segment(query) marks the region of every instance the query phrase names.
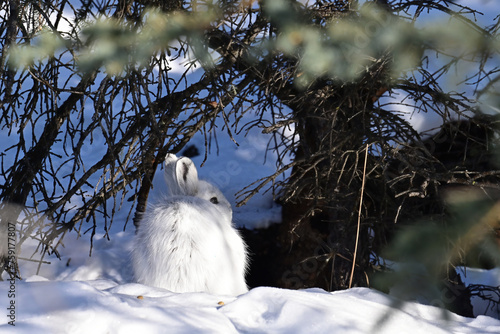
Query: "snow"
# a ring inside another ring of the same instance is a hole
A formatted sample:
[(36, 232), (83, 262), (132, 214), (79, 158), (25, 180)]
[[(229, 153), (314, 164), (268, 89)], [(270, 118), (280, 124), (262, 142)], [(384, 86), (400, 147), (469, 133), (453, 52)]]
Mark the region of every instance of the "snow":
[[(471, 319), (448, 313), (446, 320), (439, 308), (417, 304), (405, 304), (401, 309), (397, 309), (392, 298), (379, 292), (365, 288), (354, 288), (350, 290), (330, 293), (320, 289), (310, 289), (297, 291), (267, 287), (258, 287), (239, 297), (216, 296), (203, 293), (192, 293), (178, 294), (133, 283), (120, 284), (108, 279), (80, 281), (49, 281), (36, 276), (28, 280), (16, 283), (16, 333), (206, 333), (373, 333), (378, 329), (384, 333), (496, 333), (500, 332), (500, 321), (484, 316)], [(0, 322), (0, 333), (13, 332), (4, 316)], [(6, 297), (9, 284), (1, 283), (0, 294)]]
[[(488, 270), (477, 268), (459, 268), (458, 272), (464, 277), (464, 283), (468, 285), (472, 284), (496, 287), (500, 286), (500, 268), (496, 268)], [(500, 308), (477, 296), (472, 296), (471, 301), (475, 314), (480, 315), (487, 315), (500, 320)], [(486, 293), (494, 300), (499, 300), (499, 296), (495, 296), (490, 293)]]

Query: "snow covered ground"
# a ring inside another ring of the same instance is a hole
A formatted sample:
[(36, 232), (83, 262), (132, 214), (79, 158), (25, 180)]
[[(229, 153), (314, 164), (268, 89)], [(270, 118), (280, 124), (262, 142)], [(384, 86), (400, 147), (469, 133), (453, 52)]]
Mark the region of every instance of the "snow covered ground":
[[(365, 288), (358, 288), (347, 291), (328, 293), (319, 289), (311, 289), (300, 291), (285, 290), (267, 287), (256, 288), (237, 298), (210, 295), (201, 293), (177, 294), (132, 283), (120, 284), (110, 280), (72, 281), (33, 281), (16, 283), (17, 301), (16, 327), (12, 328), (2, 319), (0, 333), (201, 333), (375, 333), (378, 328), (383, 333), (499, 333), (500, 321), (484, 316), (470, 319), (450, 314), (448, 320), (442, 319), (441, 311), (434, 307), (415, 304), (409, 304), (400, 310), (391, 307), (392, 300), (387, 296)], [(0, 286), (2, 296), (7, 293), (6, 283)], [(388, 319), (380, 324), (385, 315), (389, 315)]]
[[(474, 319), (464, 318), (441, 310), (435, 307), (412, 303), (405, 304), (401, 309), (394, 308), (394, 301), (391, 297), (367, 288), (359, 288), (331, 293), (318, 289), (296, 291), (265, 287), (258, 287), (239, 297), (215, 296), (203, 293), (179, 294), (130, 282), (131, 277), (128, 264), (127, 253), (130, 249), (132, 233), (122, 232), (115, 235), (111, 241), (101, 239), (96, 241), (94, 255), (89, 259), (85, 250), (89, 244), (83, 240), (66, 240), (70, 253), (44, 269), (39, 276), (34, 275), (23, 281), (16, 281), (12, 287), (8, 281), (0, 283), (0, 300), (5, 316), (0, 318), (0, 333), (374, 333), (377, 328), (383, 333), (500, 333), (500, 321), (486, 316), (480, 316)], [(11, 299), (15, 301), (15, 327), (10, 326), (7, 307)], [(9, 290), (14, 291), (16, 298), (8, 299)]]
[[(132, 282), (128, 257), (133, 233), (128, 231), (115, 233), (110, 241), (100, 237), (95, 241), (93, 256), (88, 258), (88, 241), (71, 236), (65, 241), (67, 250), (61, 261), (51, 258), (52, 264), (43, 266), (39, 275), (33, 275), (11, 285), (9, 281), (0, 282), (0, 300), (5, 316), (0, 318), (0, 333), (374, 333), (378, 328), (380, 333), (500, 333), (500, 321), (488, 316), (479, 316), (474, 319), (461, 317), (432, 306), (410, 303), (404, 304), (402, 308), (395, 308), (395, 299), (366, 287), (330, 293), (320, 289), (310, 289), (298, 291), (264, 287), (258, 287), (239, 297), (217, 296), (201, 293), (179, 294), (138, 284)], [(11, 300), (15, 302), (15, 327), (11, 327), (8, 307)], [(23, 272), (36, 271), (35, 265), (23, 261)], [(10, 291), (15, 294), (15, 298), (8, 298)]]

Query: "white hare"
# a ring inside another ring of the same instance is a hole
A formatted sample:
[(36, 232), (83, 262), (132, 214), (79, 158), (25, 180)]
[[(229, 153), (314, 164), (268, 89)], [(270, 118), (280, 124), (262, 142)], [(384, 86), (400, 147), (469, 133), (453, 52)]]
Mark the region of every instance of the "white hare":
[(232, 225), (232, 210), (230, 204), (217, 187), (207, 182), (199, 179), (195, 165), (188, 157), (177, 158), (174, 154), (167, 154), (164, 165), (165, 169), (165, 178), (169, 191), (169, 196), (162, 203), (150, 208), (145, 214), (138, 229), (132, 254), (132, 260), (135, 277), (139, 283), (167, 289), (174, 292), (205, 292), (226, 295), (238, 295), (249, 291), (245, 282), (245, 274), (247, 267), (247, 255), (246, 246), (238, 232)]

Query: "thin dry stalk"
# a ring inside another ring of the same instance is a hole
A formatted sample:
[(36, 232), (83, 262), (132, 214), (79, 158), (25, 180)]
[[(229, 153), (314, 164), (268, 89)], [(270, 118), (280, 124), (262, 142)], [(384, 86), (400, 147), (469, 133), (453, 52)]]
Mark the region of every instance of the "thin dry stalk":
[(366, 172), (368, 153), (368, 151), (370, 144), (367, 144), (365, 150), (365, 158), (363, 170), (362, 187), (361, 186), (360, 202), (358, 214), (357, 227), (356, 240), (355, 244), (355, 248), (353, 257), (351, 273), (349, 283), (349, 288), (353, 287), (352, 286), (352, 281), (353, 279), (356, 262), (356, 258), (358, 249), (359, 238), (360, 232), (361, 212), (363, 203), (363, 199), (365, 186)]

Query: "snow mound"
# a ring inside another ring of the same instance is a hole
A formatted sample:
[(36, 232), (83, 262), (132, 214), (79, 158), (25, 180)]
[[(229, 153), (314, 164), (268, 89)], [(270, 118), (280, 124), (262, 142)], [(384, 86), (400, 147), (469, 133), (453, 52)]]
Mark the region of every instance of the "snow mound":
[[(475, 319), (470, 319), (447, 313), (447, 320), (443, 319), (442, 309), (409, 302), (398, 309), (393, 307), (395, 300), (384, 294), (365, 288), (329, 293), (321, 289), (291, 290), (263, 287), (256, 288), (236, 298), (198, 293), (179, 294), (134, 283), (119, 284), (110, 280), (70, 281), (37, 281), (16, 282), (16, 310), (15, 333), (202, 333), (373, 333), (377, 331), (385, 333), (500, 333), (500, 321), (482, 316)], [(9, 319), (5, 316), (0, 318), (0, 333), (12, 333), (14, 328), (8, 324)], [(0, 285), (0, 296), (6, 297), (10, 286), (3, 281)]]

